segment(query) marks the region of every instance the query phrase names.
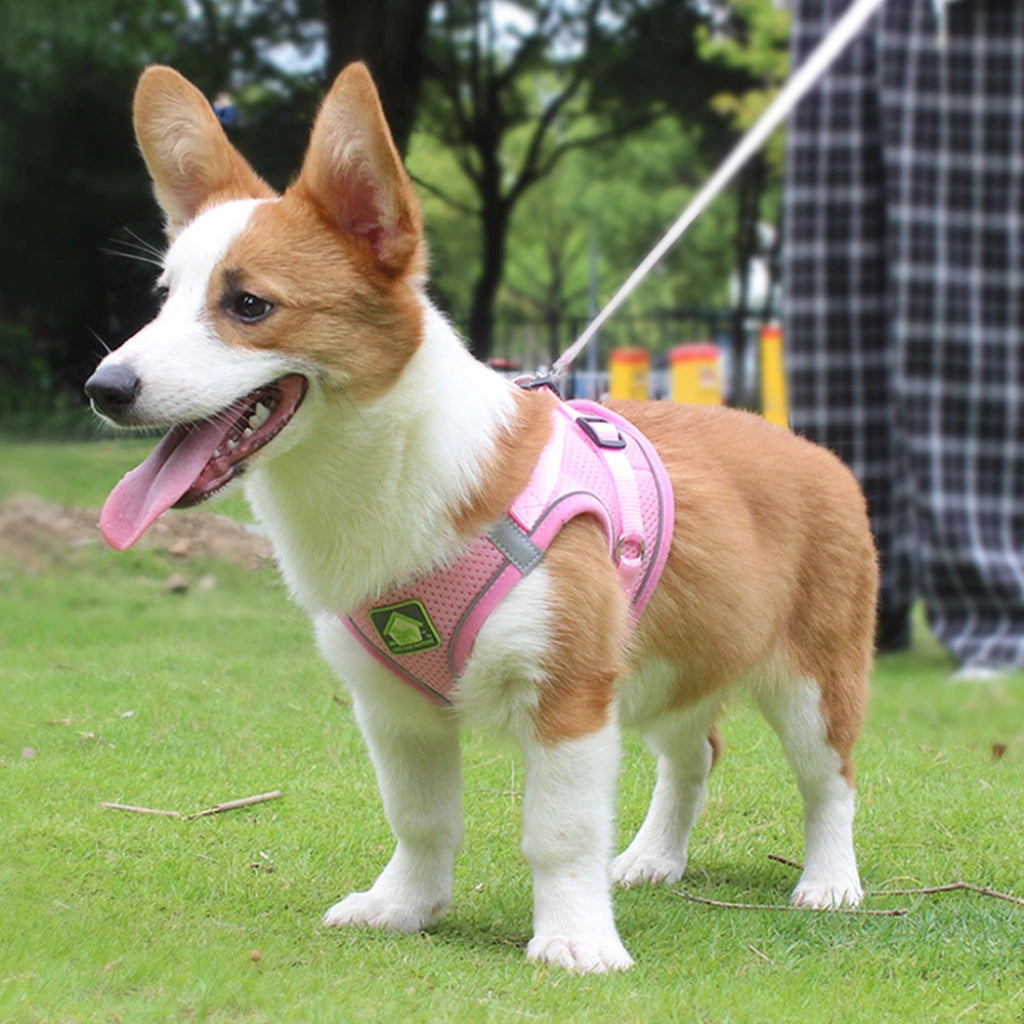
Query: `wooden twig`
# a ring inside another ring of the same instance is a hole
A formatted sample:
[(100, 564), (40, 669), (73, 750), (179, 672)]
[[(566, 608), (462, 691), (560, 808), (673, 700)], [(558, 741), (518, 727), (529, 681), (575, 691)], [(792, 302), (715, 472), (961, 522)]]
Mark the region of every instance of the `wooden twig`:
[(787, 866), (800, 870), (803, 866), (801, 864), (790, 859), (774, 854), (768, 854), (768, 859)]
[[(873, 897), (880, 896), (895, 896), (928, 895), (956, 891), (968, 891), (992, 898), (1003, 900), (1019, 906), (1024, 906), (1024, 899), (1010, 894), (997, 891), (990, 888), (963, 881), (949, 883), (933, 886), (909, 889), (885, 890), (870, 890), (865, 894)], [(801, 870), (802, 864), (774, 854), (768, 854), (768, 859)]]
[(112, 802), (104, 802), (100, 804), (102, 808), (128, 812), (178, 818), (182, 817), (177, 811), (155, 809)]
[(170, 810), (163, 810), (111, 802), (100, 803), (103, 808), (135, 813), (177, 818), (185, 820), (190, 820), (254, 805), (279, 798), (283, 795), (279, 789), (271, 792), (256, 795), (220, 803), (212, 807), (187, 815), (183, 815), (176, 811)]
[[(811, 912), (818, 912), (815, 908), (788, 904), (753, 904), (719, 901), (699, 896), (680, 890), (669, 890), (675, 895), (687, 901), (709, 906), (727, 909)], [(838, 913), (871, 916), (903, 916), (909, 913), (908, 909), (903, 908), (891, 909), (871, 909), (851, 907), (837, 909)]]
[(1001, 892), (985, 887), (962, 881), (958, 881), (936, 886), (898, 890), (875, 890), (868, 894), (872, 896), (895, 896), (924, 895), (963, 890), (972, 892), (989, 897), (1006, 901), (1019, 906), (1024, 906), (1024, 898), (1017, 897), (1011, 894)]
[(279, 789), (271, 792), (256, 795), (220, 803), (212, 807), (185, 816), (185, 820), (191, 820), (201, 817), (246, 807), (280, 798), (283, 794)]

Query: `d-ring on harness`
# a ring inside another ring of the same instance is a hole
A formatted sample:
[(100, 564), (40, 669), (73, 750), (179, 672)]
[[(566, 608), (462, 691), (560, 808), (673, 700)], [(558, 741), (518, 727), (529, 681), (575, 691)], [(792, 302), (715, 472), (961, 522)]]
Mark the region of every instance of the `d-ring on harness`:
[(368, 652), (398, 676), (440, 703), (448, 705), (480, 629), (494, 608), (520, 579), (540, 564), (551, 542), (566, 523), (580, 515), (592, 515), (602, 526), (635, 622), (651, 597), (665, 563), (672, 535), (674, 513), (671, 483), (656, 451), (639, 430), (611, 411), (590, 401), (559, 402), (552, 412), (552, 433), (525, 488), (494, 526), (472, 542), (453, 563), (436, 569), (363, 605), (342, 621)]

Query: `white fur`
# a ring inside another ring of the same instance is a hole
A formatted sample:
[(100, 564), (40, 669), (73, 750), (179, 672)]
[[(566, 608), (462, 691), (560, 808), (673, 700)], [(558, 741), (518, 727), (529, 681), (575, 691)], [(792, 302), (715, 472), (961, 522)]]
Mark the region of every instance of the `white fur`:
[(507, 383), (471, 357), (442, 316), (424, 300), (424, 340), (391, 390), (382, 398), (348, 409), (334, 396), (330, 404), (317, 392), (307, 398), (288, 431), (301, 424), (302, 436), (287, 459), (261, 458), (246, 476), (246, 494), (272, 541), (290, 590), (310, 614), (351, 610), (368, 596), (451, 557), (460, 547), (447, 514), (471, 496), (479, 481), (479, 466), (491, 455), (497, 434), (514, 416), (514, 398)]
[[(314, 373), (307, 398), (282, 436), (259, 455), (244, 478), (247, 497), (270, 538), (291, 593), (314, 619), (322, 654), (350, 688), (396, 843), (392, 858), (369, 889), (346, 897), (326, 911), (327, 925), (362, 925), (411, 932), (436, 925), (451, 899), (455, 858), (462, 840), (459, 722), (488, 727), (518, 742), (526, 765), (523, 848), (534, 877), (534, 933), (526, 953), (532, 959), (583, 971), (622, 969), (633, 963), (615, 931), (609, 881), (625, 886), (677, 882), (686, 868), (688, 838), (705, 800), (712, 753), (707, 737), (724, 695), (714, 696), (686, 711), (665, 713), (677, 682), (678, 667), (650, 658), (622, 686), (622, 720), (641, 729), (658, 756), (658, 780), (649, 812), (635, 839), (610, 868), (618, 750), (618, 722), (583, 738), (548, 745), (536, 738), (533, 722), (549, 644), (549, 570), (543, 565), (518, 584), (482, 627), (460, 683), (456, 712), (437, 708), (370, 658), (337, 618), (371, 595), (453, 556), (460, 547), (448, 514), (471, 497), (500, 431), (513, 420), (516, 405), (509, 385), (471, 357), (442, 316), (423, 298), (423, 342), (387, 394), (355, 407), (324, 391)], [(212, 209), (183, 231), (169, 252), (163, 280), (170, 294), (158, 318), (108, 359), (128, 363), (143, 380), (144, 415), (161, 422), (210, 416), (253, 388), (300, 368), (294, 359), (229, 347), (216, 337), (205, 314), (208, 279), (232, 239), (245, 229), (256, 202), (238, 201)], [(853, 792), (840, 775), (838, 754), (828, 745), (814, 682), (760, 700), (794, 767), (806, 805), (807, 859), (793, 902), (819, 908), (857, 903), (862, 896), (852, 846)]]
[(134, 411), (137, 420), (160, 425), (196, 421), (213, 416), (250, 391), (288, 373), (310, 369), (271, 351), (239, 350), (223, 343), (213, 328), (206, 307), (211, 276), (233, 240), (243, 232), (260, 200), (238, 200), (218, 205), (196, 218), (178, 237), (167, 252), (159, 284), (168, 289), (167, 298), (157, 317), (111, 354), (103, 364), (129, 367), (143, 383)]
[(328, 909), (323, 922), (328, 925), (364, 925), (411, 933), (436, 925), (452, 897), (454, 859), (462, 841), (461, 778), (458, 723), (451, 714), (425, 701), (376, 662), (354, 640), (336, 616), (322, 616), (317, 622), (318, 642), (326, 658), (350, 685), (356, 714), (376, 772), (387, 819), (397, 841), (392, 858), (368, 891), (352, 894)]
[[(619, 756), (618, 727), (614, 720), (592, 735), (551, 745), (527, 740), (523, 745), (526, 779), (524, 797), (523, 851), (532, 869), (534, 888), (534, 934), (526, 950), (529, 958), (589, 973), (629, 967), (632, 963), (616, 932), (609, 889), (609, 862), (612, 847), (614, 806)], [(581, 780), (585, 780), (585, 794), (581, 792)]]
[(613, 881), (625, 887), (654, 883), (676, 884), (683, 875), (687, 862), (689, 836), (706, 801), (708, 777), (712, 766), (712, 749), (707, 737), (722, 704), (722, 694), (715, 694), (692, 708), (667, 714), (644, 730), (647, 739), (658, 758), (657, 782), (648, 813), (640, 829), (630, 845), (616, 860), (613, 866)]
[(543, 564), (517, 584), (482, 627), (459, 687), (458, 712), (470, 723), (484, 725), (516, 741), (523, 754), (526, 776), (523, 809), (523, 851), (532, 870), (534, 893), (534, 935), (527, 947), (528, 958), (578, 971), (593, 972), (628, 968), (633, 962), (620, 940), (614, 923), (609, 876), (619, 755), (618, 728), (615, 720), (591, 736), (547, 744), (536, 736), (535, 716), (539, 684), (543, 684), (552, 623), (549, 571)]
[(765, 716), (779, 735), (786, 755), (794, 771), (804, 804), (805, 858), (801, 877), (792, 897), (793, 904), (819, 909), (858, 905), (863, 897), (853, 846), (854, 788), (841, 776), (839, 755), (826, 739), (826, 723), (822, 712), (820, 688), (814, 680), (807, 679), (785, 689), (759, 696), (759, 704)]
[(392, 858), (370, 890), (348, 896), (327, 911), (324, 922), (330, 925), (365, 925), (407, 932), (435, 925), (451, 897), (454, 858), (461, 838), (458, 727), (464, 722), (488, 727), (519, 743), (527, 770), (524, 803), (523, 849), (534, 878), (534, 934), (527, 951), (529, 958), (580, 971), (620, 970), (633, 964), (614, 927), (609, 878), (619, 747), (615, 722), (592, 736), (550, 745), (536, 738), (533, 722), (538, 682), (543, 679), (549, 629), (547, 569), (543, 565), (519, 583), (482, 627), (460, 683), (456, 714), (429, 704), (370, 657), (332, 614), (318, 619), (317, 630), (321, 651), (352, 689), (356, 711), (375, 768), (388, 820), (398, 841)]

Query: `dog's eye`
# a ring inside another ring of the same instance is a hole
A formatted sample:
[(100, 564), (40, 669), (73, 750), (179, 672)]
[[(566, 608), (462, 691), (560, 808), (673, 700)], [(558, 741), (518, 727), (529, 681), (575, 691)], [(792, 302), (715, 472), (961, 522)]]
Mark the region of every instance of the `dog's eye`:
[(241, 320), (248, 323), (253, 323), (263, 319), (273, 310), (273, 304), (267, 300), (248, 292), (242, 292), (233, 297), (230, 303), (230, 311)]

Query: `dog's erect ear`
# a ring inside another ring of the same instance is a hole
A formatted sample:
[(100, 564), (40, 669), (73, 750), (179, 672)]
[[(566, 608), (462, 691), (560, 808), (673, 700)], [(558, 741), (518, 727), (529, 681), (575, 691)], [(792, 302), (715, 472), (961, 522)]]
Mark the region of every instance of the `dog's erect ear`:
[(211, 198), (269, 198), (276, 194), (254, 171), (228, 140), (210, 104), (200, 91), (170, 67), (152, 66), (143, 71), (135, 93), (133, 114), (136, 137), (151, 176), (157, 201), (165, 213), (167, 234), (172, 240)]
[(422, 240), (422, 225), (419, 205), (388, 128), (374, 83), (365, 64), (349, 64), (338, 76), (323, 103), (313, 127), (310, 143), (296, 187), (309, 194), (332, 223), (345, 233), (364, 239), (380, 265), (392, 275), (407, 269)]

